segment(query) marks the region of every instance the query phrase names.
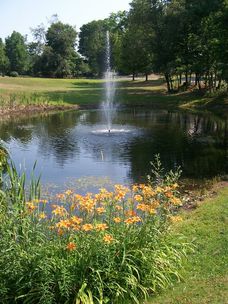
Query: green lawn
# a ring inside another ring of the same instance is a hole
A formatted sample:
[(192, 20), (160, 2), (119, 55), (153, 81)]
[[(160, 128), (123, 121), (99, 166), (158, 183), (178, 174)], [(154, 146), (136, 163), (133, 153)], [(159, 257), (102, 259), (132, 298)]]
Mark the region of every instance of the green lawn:
[(175, 228), (185, 235), (189, 241), (193, 241), (196, 247), (195, 253), (190, 255), (185, 265), (185, 271), (183, 274), (185, 281), (176, 285), (172, 288), (163, 292), (161, 295), (152, 299), (147, 304), (223, 304), (228, 303), (228, 215), (228, 185), (218, 192), (220, 193), (215, 198), (209, 199), (202, 203), (195, 211), (189, 212), (183, 212), (184, 221)]
[[(6, 96), (10, 94), (23, 94), (21, 93), (31, 94), (35, 93), (45, 98), (51, 102), (60, 102), (72, 104), (91, 106), (97, 106), (104, 98), (104, 80), (78, 79), (56, 79), (34, 78), (24, 78), (0, 77), (0, 96)], [(205, 98), (194, 92), (183, 92), (183, 93), (170, 95), (166, 93), (166, 86), (163, 80), (158, 77), (154, 77), (146, 83), (143, 79), (139, 79), (133, 82), (133, 81), (125, 79), (116, 81), (116, 98), (119, 103), (129, 106), (144, 106), (166, 108), (176, 108), (188, 105), (195, 107), (199, 104), (205, 104), (211, 99)]]

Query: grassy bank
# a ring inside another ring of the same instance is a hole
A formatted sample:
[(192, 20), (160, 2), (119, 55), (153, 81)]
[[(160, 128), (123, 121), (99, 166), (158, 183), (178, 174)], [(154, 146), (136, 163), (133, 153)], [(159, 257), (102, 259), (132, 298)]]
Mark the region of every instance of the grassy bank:
[[(104, 85), (103, 80), (75, 79), (52, 79), (30, 78), (18, 78), (0, 77), (0, 83), (1, 107), (9, 107), (10, 101), (15, 100), (21, 95), (32, 96), (33, 102), (40, 104), (45, 102), (51, 105), (61, 104), (64, 105), (76, 105), (90, 107), (95, 107), (101, 102), (104, 97)], [(207, 98), (202, 96), (195, 92), (185, 92), (170, 95), (166, 93), (166, 86), (163, 80), (158, 77), (154, 76), (146, 83), (142, 78), (133, 82), (127, 79), (121, 79), (117, 81), (116, 90), (116, 98), (120, 104), (127, 106), (143, 106), (161, 108), (169, 108), (176, 109), (181, 108), (190, 109), (201, 109), (208, 108), (223, 112), (227, 102), (227, 98)], [(19, 98), (18, 104), (27, 104), (23, 100), (23, 98)], [(27, 96), (25, 99), (28, 100)]]
[(162, 295), (151, 300), (148, 304), (207, 304), (205, 303), (222, 304), (227, 303), (228, 295), (228, 274), (227, 270), (228, 260), (228, 250), (227, 243), (228, 231), (227, 227), (228, 221), (228, 211), (227, 207), (228, 199), (228, 187), (226, 183), (226, 187), (219, 191), (218, 195), (201, 203), (199, 207), (193, 212), (183, 212), (184, 221), (176, 226), (177, 231), (183, 233), (189, 241), (193, 241), (196, 245), (196, 249), (195, 253), (191, 255), (186, 263), (184, 276), (185, 282), (176, 285), (162, 294)]

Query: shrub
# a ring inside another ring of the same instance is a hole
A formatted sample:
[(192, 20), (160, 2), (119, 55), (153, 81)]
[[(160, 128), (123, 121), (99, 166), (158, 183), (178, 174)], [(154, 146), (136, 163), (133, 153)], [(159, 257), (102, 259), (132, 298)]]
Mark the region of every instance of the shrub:
[(13, 71), (11, 72), (10, 72), (9, 76), (12, 77), (18, 77), (19, 75), (17, 71)]
[(188, 247), (180, 238), (172, 238), (169, 232), (170, 222), (181, 220), (175, 214), (181, 203), (178, 191), (178, 185), (170, 178), (160, 179), (160, 185), (144, 184), (134, 185), (130, 188), (120, 185), (115, 185), (112, 192), (102, 188), (98, 194), (88, 193), (84, 196), (76, 193), (71, 189), (59, 194), (54, 198), (48, 200), (39, 198), (38, 183), (32, 183), (29, 200), (25, 200), (24, 178), (20, 177), (8, 167), (10, 180), (4, 190), (6, 194), (5, 199), (1, 201), (0, 254), (0, 297), (3, 303), (85, 303), (126, 303), (130, 301), (140, 304), (139, 300), (168, 286), (175, 279), (180, 280), (179, 270), (184, 256)]

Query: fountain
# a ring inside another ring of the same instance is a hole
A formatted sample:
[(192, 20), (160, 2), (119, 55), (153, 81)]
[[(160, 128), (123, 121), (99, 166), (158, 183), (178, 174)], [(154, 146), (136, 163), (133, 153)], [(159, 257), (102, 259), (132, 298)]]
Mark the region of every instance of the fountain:
[(110, 35), (108, 30), (106, 33), (106, 45), (105, 64), (106, 64), (105, 69), (106, 67), (104, 78), (105, 76), (105, 101), (102, 102), (102, 106), (106, 121), (107, 125), (107, 129), (108, 133), (110, 133), (112, 129), (112, 122), (116, 111), (116, 107), (114, 103), (115, 89), (115, 74), (111, 69), (111, 64), (110, 59), (111, 55), (110, 40)]
[(115, 77), (115, 73), (111, 68), (111, 53), (110, 38), (110, 34), (108, 30), (106, 33), (106, 41), (105, 62), (105, 71), (104, 75), (105, 85), (104, 91), (105, 93), (104, 100), (101, 104), (102, 114), (105, 121), (105, 127), (101, 129), (92, 130), (93, 135), (94, 134), (104, 135), (117, 135), (125, 133), (128, 133), (133, 131), (131, 127), (126, 128), (121, 125), (113, 125), (113, 120), (116, 114), (118, 104), (114, 101), (116, 85)]

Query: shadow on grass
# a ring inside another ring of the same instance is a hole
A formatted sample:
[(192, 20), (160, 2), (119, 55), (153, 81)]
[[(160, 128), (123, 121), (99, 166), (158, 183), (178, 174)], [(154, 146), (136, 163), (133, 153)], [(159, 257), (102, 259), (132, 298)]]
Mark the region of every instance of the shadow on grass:
[(72, 88), (79, 89), (77, 88), (82, 89), (103, 89), (104, 87), (105, 80), (104, 82), (104, 80), (100, 80), (95, 82), (89, 81), (82, 81), (72, 82)]
[(133, 80), (125, 80), (119, 81), (120, 85), (121, 87), (121, 85), (125, 87), (147, 87), (160, 86), (165, 84), (164, 80), (161, 78), (158, 79), (145, 81), (139, 80), (131, 81)]
[(102, 94), (101, 92), (87, 91), (89, 90), (79, 91), (74, 90), (70, 91), (63, 91), (45, 92), (44, 91), (43, 96), (47, 97), (48, 100), (56, 102), (60, 101), (65, 103), (83, 105), (83, 104), (88, 105), (97, 105), (102, 99)]

